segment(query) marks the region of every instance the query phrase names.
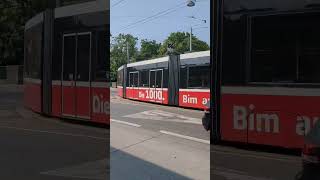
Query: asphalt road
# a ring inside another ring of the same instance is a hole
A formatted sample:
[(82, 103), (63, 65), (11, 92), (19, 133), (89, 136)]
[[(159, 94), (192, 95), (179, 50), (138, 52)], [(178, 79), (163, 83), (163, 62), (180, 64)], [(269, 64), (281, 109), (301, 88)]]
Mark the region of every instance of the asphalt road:
[(204, 130), (202, 126), (201, 118), (204, 112), (200, 110), (194, 110), (135, 101), (119, 98), (116, 89), (111, 89), (111, 179), (124, 180), (161, 180), (165, 179), (180, 180), (192, 180), (190, 179), (205, 180), (210, 179), (210, 156), (209, 133)]
[(71, 123), (52, 118), (46, 118), (23, 108), (23, 86), (17, 86), (0, 85), (0, 179), (9, 180), (19, 180), (23, 179), (40, 180), (74, 180), (82, 179), (107, 179), (109, 154), (109, 130), (92, 126)]
[(117, 89), (111, 89), (111, 112), (112, 120), (128, 122), (142, 126), (142, 128), (147, 129), (153, 131), (164, 131), (194, 138), (201, 140), (208, 141), (210, 140), (209, 132), (205, 131), (202, 125), (201, 119), (204, 113), (203, 111), (199, 110), (187, 109), (175, 107), (135, 101), (124, 99), (117, 96)]
[(211, 153), (211, 171), (212, 179), (219, 180), (294, 180), (300, 174), (301, 170), (301, 159), (299, 155), (295, 155), (295, 153), (290, 152), (283, 152), (283, 150), (277, 150), (277, 152), (267, 152), (262, 149), (257, 150), (251, 147), (250, 150), (246, 149), (243, 147), (231, 147), (230, 145), (226, 146), (216, 145), (210, 147)]
[[(227, 144), (225, 145), (213, 145), (210, 147), (211, 169), (211, 179), (218, 180), (294, 180), (297, 175), (301, 172), (301, 159), (299, 155), (289, 151), (277, 150), (272, 151), (261, 148), (238, 146), (231, 144)], [(132, 123), (128, 125), (136, 126), (137, 125), (141, 128), (155, 132), (166, 131), (180, 135), (179, 138), (183, 139), (192, 137), (191, 141), (195, 140), (196, 141), (201, 140), (205, 143), (209, 141), (209, 133), (203, 130), (203, 128), (201, 124), (202, 111), (179, 108), (140, 102), (123, 99), (119, 98), (115, 89), (112, 89), (111, 94), (111, 107), (112, 119), (116, 121)], [(191, 117), (190, 121), (186, 121), (183, 117), (172, 118), (170, 113), (179, 114), (185, 117)], [(166, 113), (169, 113), (168, 117), (166, 119)], [(196, 118), (200, 123), (196, 123)]]

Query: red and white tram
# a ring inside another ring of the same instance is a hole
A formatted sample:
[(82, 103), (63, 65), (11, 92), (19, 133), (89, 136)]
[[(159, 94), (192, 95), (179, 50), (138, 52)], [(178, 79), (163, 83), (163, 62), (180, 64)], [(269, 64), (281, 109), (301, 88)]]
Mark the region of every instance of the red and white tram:
[(294, 0), (290, 1), (284, 1), (270, 0), (261, 2), (241, 0), (237, 1), (225, 0), (219, 0), (212, 4), (214, 9), (212, 16), (213, 24), (212, 48), (214, 53), (212, 60), (212, 99), (212, 123), (212, 138), (216, 143), (220, 140), (273, 146), (289, 148), (302, 148), (304, 143), (304, 136), (320, 118), (320, 41), (319, 26), (320, 12), (319, 3), (315, 1)]
[(121, 66), (118, 70), (118, 76), (117, 80), (118, 90), (118, 95), (125, 98), (142, 101), (185, 107), (201, 109), (207, 109), (206, 105), (210, 99), (210, 90), (209, 86), (210, 70), (210, 51), (204, 51), (202, 52), (198, 52), (179, 55), (175, 55), (149, 60), (132, 63)]
[(110, 100), (109, 77), (109, 51), (108, 47), (109, 39), (109, 11), (107, 5), (104, 1), (92, 1), (84, 3), (71, 5), (49, 10), (39, 14), (28, 21), (25, 27), (25, 89), (24, 98), (25, 106), (36, 112), (51, 116), (82, 120), (105, 124), (110, 124), (110, 115), (109, 108)]

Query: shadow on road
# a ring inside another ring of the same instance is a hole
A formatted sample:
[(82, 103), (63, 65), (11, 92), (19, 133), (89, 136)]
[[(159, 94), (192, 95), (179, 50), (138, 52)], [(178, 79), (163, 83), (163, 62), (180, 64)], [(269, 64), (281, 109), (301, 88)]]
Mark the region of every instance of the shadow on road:
[[(256, 152), (261, 152), (278, 154), (296, 156), (301, 156), (301, 149), (291, 149), (278, 147), (263, 145), (251, 144), (232, 142), (221, 142), (217, 145), (220, 146), (222, 146), (231, 147), (236, 149), (249, 151)], [(211, 145), (212, 150), (214, 149), (214, 145)]]
[(139, 158), (131, 155), (125, 152), (111, 147), (111, 163), (110, 161), (111, 170), (110, 177), (111, 179), (124, 180), (130, 179), (131, 180), (164, 180), (164, 179), (168, 180), (172, 179), (177, 180), (191, 180), (191, 179), (182, 175), (165, 168)]

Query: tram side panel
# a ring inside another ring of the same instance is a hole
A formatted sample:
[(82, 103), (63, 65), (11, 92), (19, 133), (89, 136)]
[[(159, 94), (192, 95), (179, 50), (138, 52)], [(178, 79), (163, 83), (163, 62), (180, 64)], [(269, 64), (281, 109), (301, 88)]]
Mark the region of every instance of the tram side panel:
[(62, 35), (61, 26), (59, 21), (61, 20), (57, 19), (55, 20), (54, 39), (54, 47), (53, 51), (54, 51), (53, 55), (52, 66), (52, 106), (52, 116), (57, 117), (62, 117), (62, 73), (62, 60), (64, 49), (63, 50), (64, 39)]
[(92, 121), (100, 123), (109, 124), (110, 122), (110, 88), (106, 88), (110, 85), (107, 85), (107, 83), (101, 83), (94, 82), (92, 85), (91, 89), (92, 109), (91, 117)]
[(181, 59), (180, 73), (179, 94), (179, 106), (184, 107), (200, 109), (208, 109), (207, 104), (211, 103), (210, 102), (210, 63), (210, 55), (207, 51), (208, 55), (195, 58), (185, 59)]
[(180, 89), (179, 92), (179, 106), (183, 107), (187, 107), (199, 109), (207, 109), (207, 106), (206, 106), (210, 101), (210, 90), (208, 89)]
[(43, 23), (41, 22), (25, 30), (25, 61), (24, 72), (25, 76), (24, 83), (24, 103), (26, 107), (36, 112), (41, 113), (42, 108), (41, 105), (42, 100), (41, 85), (42, 85), (41, 76), (42, 70), (41, 72), (42, 52), (42, 41)]
[[(316, 107), (320, 100), (320, 98), (316, 96), (295, 96), (271, 95), (253, 95), (238, 94), (235, 92), (241, 89), (245, 89), (245, 91), (250, 92), (250, 88), (243, 88), (225, 87), (224, 90), (226, 91), (222, 96), (222, 100), (221, 102), (223, 107), (221, 117), (224, 120), (221, 122), (222, 134), (222, 139), (228, 141), (235, 141), (247, 143), (269, 145), (290, 148), (302, 148), (304, 141), (304, 134), (312, 129), (318, 120), (320, 115)], [(270, 91), (271, 88), (257, 88), (257, 91)], [(290, 92), (290, 88), (283, 88), (283, 92)], [(279, 94), (282, 92), (274, 92)]]
[(110, 62), (108, 50), (109, 37), (106, 29), (102, 31), (97, 31), (94, 36), (94, 40), (97, 47), (93, 46), (96, 53), (92, 60), (91, 67), (92, 65), (91, 76), (91, 102), (88, 104), (91, 104), (91, 120), (94, 122), (106, 124), (110, 124), (110, 80), (109, 76), (110, 70)]
[(61, 81), (54, 81), (56, 80), (52, 81), (52, 116), (57, 117), (61, 117), (61, 106), (62, 100), (61, 102), (62, 92)]
[(35, 79), (25, 78), (24, 83), (24, 103), (26, 107), (36, 112), (41, 113), (42, 109), (42, 103), (41, 105), (42, 100), (41, 93), (41, 80), (37, 79)]
[[(222, 75), (222, 90), (220, 102), (220, 129), (222, 140), (274, 146), (289, 148), (303, 148), (304, 137), (319, 119), (320, 115), (318, 107), (320, 102), (318, 85), (315, 84), (319, 82), (319, 74), (317, 69), (319, 56), (317, 40), (320, 36), (317, 32), (320, 28), (316, 22), (319, 17), (319, 13), (314, 13), (313, 5), (306, 2), (296, 3), (296, 6), (292, 6), (292, 2), (284, 3), (280, 6), (274, 3), (257, 4), (251, 3), (246, 4), (230, 1), (225, 1), (225, 14), (220, 18), (224, 20), (223, 25), (223, 42), (220, 48), (222, 53), (218, 59), (222, 65), (220, 70)], [(236, 9), (241, 4), (248, 12), (240, 12)], [(257, 15), (251, 12), (259, 9), (267, 11)], [(284, 46), (291, 50), (283, 50)], [(304, 13), (295, 13), (299, 10)], [(250, 47), (245, 44), (250, 42)], [(301, 29), (305, 29), (303, 35)], [(305, 67), (304, 63), (310, 65)], [(282, 64), (278, 64), (281, 60)]]
[[(55, 24), (55, 49), (53, 67), (52, 96), (52, 115), (58, 117), (62, 117), (89, 121), (106, 124), (110, 124), (110, 115), (109, 110), (110, 100), (109, 93), (110, 95), (109, 78), (109, 66), (108, 45), (107, 27), (102, 25), (98, 27), (84, 27), (74, 29), (79, 25), (70, 23), (70, 17), (64, 18), (56, 19)], [(91, 16), (80, 16), (83, 18), (92, 18), (95, 16)]]
[(123, 86), (124, 88), (123, 84), (124, 70), (125, 69), (122, 69), (118, 71), (117, 74), (117, 90), (118, 96), (123, 97), (124, 97), (123, 94)]
[(128, 68), (127, 79), (126, 93), (126, 97), (129, 99), (137, 100), (146, 102), (150, 102), (162, 104), (168, 104), (168, 62), (161, 62), (157, 63)]

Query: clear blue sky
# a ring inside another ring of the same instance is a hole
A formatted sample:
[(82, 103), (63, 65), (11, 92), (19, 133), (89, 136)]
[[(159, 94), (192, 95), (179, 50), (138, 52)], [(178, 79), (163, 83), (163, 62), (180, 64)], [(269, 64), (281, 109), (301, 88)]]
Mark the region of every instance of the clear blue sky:
[[(168, 36), (171, 32), (184, 31), (190, 31), (190, 27), (194, 26), (193, 34), (209, 44), (210, 40), (210, 0), (197, 0), (195, 7), (187, 7), (187, 0), (111, 0), (110, 4), (111, 10), (111, 34), (115, 36), (120, 33), (131, 34), (134, 36), (139, 38), (139, 43), (141, 39), (155, 40), (162, 43)], [(149, 19), (140, 23), (133, 25), (129, 29), (129, 25), (154, 15), (160, 12), (163, 12), (158, 18), (153, 19)], [(200, 19), (207, 20), (207, 23), (203, 23)], [(187, 16), (193, 16), (198, 19), (189, 18)], [(164, 12), (164, 11), (169, 9), (171, 10)]]

